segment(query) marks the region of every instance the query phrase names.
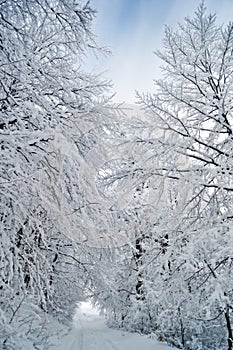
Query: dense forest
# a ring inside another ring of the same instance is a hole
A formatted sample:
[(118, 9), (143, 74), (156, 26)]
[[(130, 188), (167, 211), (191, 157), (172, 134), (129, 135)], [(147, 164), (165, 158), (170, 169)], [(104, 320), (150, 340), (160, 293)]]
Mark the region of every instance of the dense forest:
[[(233, 287), (232, 270), (233, 224), (233, 23), (218, 25), (215, 14), (209, 14), (202, 2), (192, 18), (186, 18), (175, 30), (165, 27), (163, 50), (155, 52), (162, 62), (163, 78), (155, 81), (154, 91), (136, 94), (137, 107), (130, 109), (112, 102), (113, 89), (99, 74), (85, 71), (85, 60), (91, 51), (98, 56), (104, 49), (96, 41), (92, 28), (93, 17), (97, 14), (89, 1), (73, 0), (1, 0), (0, 5), (0, 154), (0, 349), (24, 350), (28, 342), (36, 349), (50, 349), (50, 318), (57, 319), (57, 327), (53, 332), (62, 332), (70, 323), (78, 301), (89, 299), (100, 308), (106, 316), (109, 326), (147, 334), (154, 333), (158, 339), (181, 349), (192, 350), (232, 350)], [(156, 79), (151, 70), (151, 79)]]

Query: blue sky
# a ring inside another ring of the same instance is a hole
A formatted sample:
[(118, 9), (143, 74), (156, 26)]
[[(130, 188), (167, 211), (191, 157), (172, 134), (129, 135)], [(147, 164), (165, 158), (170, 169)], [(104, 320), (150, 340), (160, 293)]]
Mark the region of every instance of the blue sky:
[[(199, 0), (91, 0), (92, 5), (98, 12), (94, 24), (93, 29), (99, 43), (110, 48), (113, 53), (109, 56), (101, 56), (97, 61), (93, 59), (90, 60), (91, 67), (96, 71), (104, 71), (104, 76), (113, 81), (113, 89), (116, 93), (115, 100), (120, 102), (125, 101), (131, 103), (135, 102), (135, 90), (142, 92), (153, 91), (153, 79), (159, 78), (161, 73), (159, 68), (160, 62), (153, 53), (154, 50), (162, 48), (162, 43), (164, 28), (165, 24), (175, 27), (177, 22), (181, 22), (185, 16), (192, 16), (197, 8), (200, 2)], [(205, 3), (208, 11), (217, 13), (219, 23), (226, 23), (233, 19), (233, 0), (206, 0)]]

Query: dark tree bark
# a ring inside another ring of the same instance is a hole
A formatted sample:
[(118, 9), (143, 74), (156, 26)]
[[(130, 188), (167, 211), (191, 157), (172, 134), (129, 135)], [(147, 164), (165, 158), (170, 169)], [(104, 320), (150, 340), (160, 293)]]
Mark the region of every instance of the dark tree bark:
[(229, 305), (227, 305), (225, 315), (226, 322), (227, 326), (228, 336), (228, 350), (232, 350), (233, 346), (232, 348), (233, 342), (233, 335), (231, 325), (230, 314), (230, 310)]

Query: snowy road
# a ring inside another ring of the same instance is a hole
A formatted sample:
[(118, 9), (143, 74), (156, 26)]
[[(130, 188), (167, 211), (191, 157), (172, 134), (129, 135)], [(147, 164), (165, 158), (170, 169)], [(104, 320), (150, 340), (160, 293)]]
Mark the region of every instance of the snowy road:
[(148, 339), (147, 337), (108, 328), (105, 324), (103, 317), (99, 316), (97, 309), (92, 309), (89, 303), (82, 303), (81, 310), (79, 309), (74, 320), (74, 326), (70, 334), (63, 338), (61, 344), (55, 350), (132, 350), (173, 350), (164, 344), (157, 343), (151, 339)]

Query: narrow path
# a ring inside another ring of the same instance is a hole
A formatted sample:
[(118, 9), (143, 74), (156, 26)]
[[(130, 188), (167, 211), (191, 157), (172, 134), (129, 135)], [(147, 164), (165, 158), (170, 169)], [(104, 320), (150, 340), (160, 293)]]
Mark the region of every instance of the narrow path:
[(63, 338), (61, 344), (55, 350), (143, 350), (173, 350), (164, 344), (157, 343), (151, 339), (149, 339), (145, 336), (141, 336), (138, 334), (126, 332), (108, 328), (105, 324), (104, 318), (99, 315), (98, 310), (92, 308), (89, 303), (82, 303), (81, 308), (77, 310), (77, 313), (74, 319), (74, 325), (72, 331), (67, 336)]

